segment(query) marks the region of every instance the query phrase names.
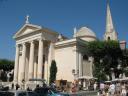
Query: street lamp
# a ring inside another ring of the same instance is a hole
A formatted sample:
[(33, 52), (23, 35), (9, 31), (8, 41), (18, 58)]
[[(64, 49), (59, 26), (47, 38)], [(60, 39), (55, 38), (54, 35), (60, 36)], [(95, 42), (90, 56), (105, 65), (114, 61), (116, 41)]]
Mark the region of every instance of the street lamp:
[(121, 78), (122, 75), (122, 71), (121, 62), (122, 64), (121, 60), (118, 60), (117, 72), (118, 76), (117, 74), (118, 78)]
[[(123, 67), (122, 65), (123, 70), (122, 71), (126, 70), (125, 69), (126, 66), (127, 68), (125, 61), (126, 48), (126, 41), (120, 41), (120, 47), (122, 51), (123, 56), (122, 61), (122, 63)], [(123, 77), (126, 77), (124, 75), (124, 71), (123, 73)]]
[[(120, 41), (120, 47), (122, 51), (123, 56), (122, 61), (123, 65), (125, 65), (124, 62), (125, 64), (124, 59), (125, 61), (126, 49), (126, 41)], [(125, 67), (127, 66), (122, 66)]]
[(111, 68), (111, 77), (113, 81), (115, 78), (114, 68)]

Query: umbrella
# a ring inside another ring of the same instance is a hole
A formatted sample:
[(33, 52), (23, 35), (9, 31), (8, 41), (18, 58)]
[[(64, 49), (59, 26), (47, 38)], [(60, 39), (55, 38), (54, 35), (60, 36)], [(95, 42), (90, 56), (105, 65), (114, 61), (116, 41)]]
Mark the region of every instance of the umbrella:
[(45, 79), (33, 78), (28, 80), (31, 81), (40, 81), (44, 82), (45, 80)]

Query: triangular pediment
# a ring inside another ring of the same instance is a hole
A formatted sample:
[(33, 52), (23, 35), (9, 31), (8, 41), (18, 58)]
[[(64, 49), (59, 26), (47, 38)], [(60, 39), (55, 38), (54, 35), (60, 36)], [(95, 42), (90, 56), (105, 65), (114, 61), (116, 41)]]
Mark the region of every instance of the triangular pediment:
[(19, 37), (23, 35), (25, 35), (35, 31), (41, 29), (41, 26), (34, 25), (30, 24), (26, 24), (17, 32), (16, 33), (14, 36), (14, 38)]

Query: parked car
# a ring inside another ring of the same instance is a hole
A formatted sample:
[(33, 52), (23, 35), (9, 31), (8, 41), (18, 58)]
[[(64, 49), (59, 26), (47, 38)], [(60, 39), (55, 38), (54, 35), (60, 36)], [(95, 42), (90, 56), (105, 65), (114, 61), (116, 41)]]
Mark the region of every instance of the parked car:
[(41, 87), (37, 88), (33, 91), (39, 94), (39, 96), (70, 96), (68, 94), (62, 93), (58, 91), (55, 90), (55, 89), (48, 87)]
[(38, 94), (32, 91), (22, 91), (24, 90), (20, 91), (22, 90), (19, 90), (15, 91), (0, 91), (0, 96), (40, 96)]

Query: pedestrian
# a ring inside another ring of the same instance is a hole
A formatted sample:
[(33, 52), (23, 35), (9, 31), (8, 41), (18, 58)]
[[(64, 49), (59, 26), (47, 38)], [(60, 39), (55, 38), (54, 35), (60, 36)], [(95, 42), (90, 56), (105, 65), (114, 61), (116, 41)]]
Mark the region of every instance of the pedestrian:
[(55, 81), (51, 83), (51, 87), (53, 88), (57, 88), (56, 87)]
[(103, 82), (100, 83), (100, 87), (101, 95), (103, 93), (104, 89), (105, 86)]
[(114, 96), (115, 90), (115, 84), (113, 82), (109, 87), (109, 91), (112, 96)]
[(74, 83), (74, 81), (71, 85), (71, 91), (72, 93), (76, 92), (76, 87)]
[(121, 90), (121, 96), (126, 96), (127, 92), (126, 93), (126, 88), (124, 83), (122, 83)]
[(119, 95), (120, 95), (121, 90), (121, 86), (119, 81), (117, 81), (116, 86), (116, 94)]
[(28, 87), (27, 87), (27, 91), (33, 91)]
[(18, 90), (18, 88), (20, 88), (19, 84), (18, 83), (14, 86), (16, 86), (16, 90)]
[(14, 83), (12, 83), (11, 89), (14, 89)]
[(96, 91), (97, 87), (97, 83), (95, 82), (93, 86), (94, 87), (94, 91)]

